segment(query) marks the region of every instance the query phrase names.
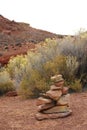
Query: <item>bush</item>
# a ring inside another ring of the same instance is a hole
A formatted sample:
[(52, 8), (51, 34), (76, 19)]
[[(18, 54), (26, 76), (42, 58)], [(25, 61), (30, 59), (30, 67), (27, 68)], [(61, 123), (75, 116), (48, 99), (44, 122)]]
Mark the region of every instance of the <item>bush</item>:
[(86, 48), (87, 46), (87, 37), (76, 36), (74, 37), (66, 37), (62, 39), (54, 40), (56, 39), (50, 40), (52, 39), (46, 39), (45, 42), (39, 43), (34, 51), (35, 52), (29, 51), (26, 56), (21, 55), (11, 59), (9, 62), (8, 66), (7, 64), (7, 69), (12, 79), (14, 79), (15, 83), (15, 86), (20, 86), (19, 92), (25, 97), (36, 97), (40, 94), (38, 93), (45, 92), (49, 87), (50, 81), (50, 77), (56, 74), (57, 74), (61, 73), (63, 76), (67, 84), (72, 84), (72, 89), (78, 92), (81, 87), (80, 85), (77, 81), (81, 76), (82, 75), (86, 74), (87, 75), (87, 52)]
[(72, 84), (71, 82), (70, 89), (75, 91), (76, 92), (81, 92), (82, 90), (82, 83), (81, 85), (80, 80), (75, 80)]
[(66, 59), (66, 69), (65, 67), (61, 69), (63, 70), (60, 71), (64, 70), (64, 74), (63, 72), (64, 77), (68, 83), (70, 83), (74, 81), (76, 77), (77, 69), (79, 64), (76, 57), (72, 56), (67, 56)]
[(43, 76), (48, 80), (49, 80), (51, 76), (59, 73), (63, 75), (64, 79), (69, 83), (74, 81), (75, 79), (75, 74), (77, 73), (78, 63), (76, 57), (70, 56), (64, 56), (60, 55), (62, 56), (58, 56), (54, 58), (54, 59), (49, 61), (44, 64), (43, 70), (44, 74), (43, 72), (44, 75)]
[(0, 86), (0, 95), (2, 95), (10, 91), (12, 91), (16, 89), (13, 87), (13, 83), (12, 82), (8, 82), (6, 83), (1, 83)]
[(0, 95), (2, 95), (8, 92), (9, 91), (15, 90), (14, 85), (13, 87), (13, 83), (10, 78), (9, 74), (5, 71), (1, 72), (0, 73)]
[(48, 86), (44, 78), (42, 78), (38, 71), (32, 70), (31, 72), (31, 76), (29, 78), (27, 77), (24, 78), (21, 83), (19, 90), (19, 94), (23, 95), (22, 96), (22, 97), (29, 98), (34, 97), (34, 98), (39, 96), (40, 93), (43, 93), (47, 91), (49, 87)]
[(26, 72), (26, 68), (27, 60), (25, 57), (26, 56), (20, 55), (19, 57), (19, 55), (16, 57), (12, 57), (9, 62), (7, 66), (7, 70), (10, 75), (11, 78), (14, 79), (15, 82), (14, 83), (17, 88), (19, 86), (21, 81), (23, 77)]
[[(47, 62), (43, 65), (43, 74), (45, 75), (43, 75), (49, 82), (50, 77), (56, 74), (60, 73), (64, 74), (63, 73), (64, 68), (63, 70), (64, 66), (66, 69), (65, 65), (66, 67), (66, 57), (62, 56), (57, 56), (55, 57), (51, 60)], [(62, 71), (61, 72), (61, 70), (62, 70)]]
[(81, 77), (81, 83), (83, 87), (84, 88), (87, 84), (87, 73), (84, 73)]
[(83, 37), (79, 35), (80, 36), (76, 35), (78, 36), (71, 37), (67, 37), (60, 42), (59, 45), (60, 54), (63, 55), (67, 56), (71, 56), (76, 57), (76, 58), (78, 62), (78, 69), (77, 74), (78, 78), (80, 78), (82, 74), (87, 73), (87, 68), (86, 70), (87, 62), (87, 35), (84, 37)]

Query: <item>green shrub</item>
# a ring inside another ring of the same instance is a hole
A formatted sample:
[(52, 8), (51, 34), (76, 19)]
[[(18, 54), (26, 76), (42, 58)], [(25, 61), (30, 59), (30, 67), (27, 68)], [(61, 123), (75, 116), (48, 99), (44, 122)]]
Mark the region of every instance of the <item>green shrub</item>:
[(64, 79), (68, 82), (73, 82), (75, 79), (75, 75), (77, 71), (78, 65), (78, 63), (76, 57), (70, 56), (65, 56), (62, 55), (55, 57), (53, 60), (49, 61), (44, 64), (44, 69), (45, 73), (44, 77), (46, 77), (48, 79), (53, 75), (60, 73), (63, 75)]
[(23, 95), (22, 96), (22, 97), (29, 98), (34, 97), (38, 97), (40, 93), (43, 93), (47, 91), (49, 87), (48, 86), (44, 78), (42, 78), (38, 71), (32, 70), (31, 73), (32, 73), (30, 77), (29, 78), (27, 77), (24, 78), (21, 83), (19, 90), (19, 94)]
[(9, 74), (5, 71), (1, 72), (0, 73), (0, 95), (2, 95), (9, 91), (15, 90), (14, 85), (13, 87), (13, 83), (10, 78)]
[(25, 99), (33, 97), (34, 94), (33, 93), (29, 86), (29, 82), (25, 79), (21, 82), (19, 89), (18, 88), (18, 93), (21, 97)]
[[(70, 83), (70, 82), (73, 82), (75, 80), (76, 77), (77, 69), (79, 64), (76, 57), (73, 56), (68, 56), (66, 57), (66, 68), (65, 67), (61, 69), (66, 71), (64, 72), (64, 78), (66, 79), (66, 81)], [(64, 68), (65, 68), (65, 69)], [(65, 69), (66, 69), (66, 70)]]
[(10, 91), (12, 91), (16, 89), (13, 87), (13, 83), (12, 82), (8, 82), (6, 83), (0, 83), (0, 95), (2, 95)]
[(62, 39), (46, 39), (45, 42), (39, 43), (34, 51), (29, 51), (26, 56), (21, 55), (11, 59), (9, 62), (8, 66), (7, 64), (7, 69), (11, 77), (15, 82), (15, 86), (20, 86), (19, 91), (19, 93), (25, 97), (36, 97), (40, 94), (38, 93), (44, 92), (47, 90), (48, 90), (50, 82), (50, 77), (56, 74), (62, 74), (64, 79), (65, 79), (65, 82), (70, 85), (71, 84), (73, 90), (78, 91), (79, 91), (80, 87), (80, 83), (75, 79), (79, 79), (81, 76), (82, 75), (86, 74), (87, 76), (87, 49), (86, 51), (87, 43), (87, 37), (76, 36), (74, 37), (66, 37)]
[(81, 85), (80, 80), (75, 80), (74, 82), (70, 84), (70, 88), (76, 92), (81, 92), (82, 90), (82, 83)]
[(47, 62), (43, 65), (43, 70), (44, 74), (43, 72), (44, 75), (43, 76), (48, 80), (49, 80), (51, 76), (57, 74), (61, 72), (63, 74), (62, 72), (64, 71), (60, 71), (64, 69), (62, 68), (64, 68), (66, 64), (65, 65), (66, 61), (66, 58), (63, 56), (57, 56), (55, 57), (51, 60)]
[(76, 69), (78, 69), (76, 77), (77, 75), (79, 79), (80, 78), (82, 74), (87, 73), (87, 68), (86, 70), (87, 62), (87, 31), (85, 36), (84, 34), (84, 38), (82, 34), (81, 36), (79, 35), (72, 37), (67, 37), (62, 40), (59, 44), (58, 49), (59, 47), (60, 53), (61, 55), (70, 56), (76, 57), (76, 58), (78, 62), (78, 68)]
[(84, 73), (81, 77), (81, 82), (83, 87), (85, 87), (86, 84), (87, 86), (87, 73)]
[(19, 56), (13, 57), (11, 58), (7, 66), (7, 70), (10, 75), (11, 78), (14, 79), (15, 83), (14, 81), (16, 87), (18, 87), (23, 77), (26, 72), (26, 67), (27, 61), (26, 56), (20, 55), (21, 56), (17, 55)]

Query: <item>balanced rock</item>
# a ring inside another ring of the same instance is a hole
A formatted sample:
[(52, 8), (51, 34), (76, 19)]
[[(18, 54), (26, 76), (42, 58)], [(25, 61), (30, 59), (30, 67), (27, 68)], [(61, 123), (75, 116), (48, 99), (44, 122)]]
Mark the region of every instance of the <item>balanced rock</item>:
[(11, 97), (18, 96), (17, 91), (10, 91), (6, 93), (6, 96)]
[(50, 109), (51, 108), (55, 106), (55, 105), (52, 101), (52, 103), (45, 104), (38, 106), (38, 110), (37, 108), (38, 112), (39, 112)]
[(52, 76), (51, 79), (52, 82), (55, 82), (60, 83), (58, 82), (65, 80), (63, 79), (61, 74), (58, 75)]
[(70, 94), (66, 94), (68, 95), (62, 95), (57, 102), (56, 105), (58, 105), (62, 106), (63, 105), (67, 105), (68, 107), (69, 102), (69, 98)]
[(50, 90), (56, 91), (57, 90), (62, 90), (62, 87), (56, 87), (55, 85), (51, 85), (50, 88)]
[(35, 118), (39, 121), (46, 119), (52, 119), (63, 118), (68, 116), (72, 114), (72, 110), (69, 110), (69, 111), (61, 113), (57, 113), (49, 114), (37, 113), (35, 116)]
[(66, 87), (63, 87), (62, 92), (63, 96), (64, 95), (68, 93), (68, 89), (70, 88)]
[(50, 90), (46, 92), (46, 95), (50, 97), (50, 98), (54, 100), (58, 100), (62, 94), (61, 90), (58, 90), (54, 91)]
[(65, 105), (61, 106), (55, 106), (47, 110), (43, 111), (43, 113), (47, 114), (52, 113), (50, 114), (55, 113), (62, 113), (60, 112), (64, 113), (62, 112), (68, 112), (69, 111), (69, 107), (66, 106), (68, 105), (63, 106)]
[(51, 99), (47, 99), (45, 98), (42, 97), (38, 98), (38, 99), (36, 103), (37, 106), (44, 104), (46, 104), (51, 103)]
[(69, 98), (70, 94), (68, 94), (68, 87), (64, 87), (64, 78), (63, 80), (62, 75), (56, 75), (52, 77), (51, 78), (52, 82), (54, 82), (54, 84), (50, 86), (50, 90), (43, 94), (41, 94), (41, 97), (37, 99), (37, 104), (38, 108), (37, 110), (38, 112), (35, 117), (36, 117), (37, 120), (49, 119), (53, 119), (60, 118), (68, 116), (72, 114), (72, 111), (69, 106)]

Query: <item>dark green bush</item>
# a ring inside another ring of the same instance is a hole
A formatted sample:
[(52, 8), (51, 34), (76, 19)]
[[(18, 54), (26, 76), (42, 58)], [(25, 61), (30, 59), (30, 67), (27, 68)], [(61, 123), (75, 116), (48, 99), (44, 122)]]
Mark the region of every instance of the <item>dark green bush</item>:
[(0, 96), (6, 94), (7, 92), (15, 90), (14, 86), (13, 88), (13, 83), (11, 82), (7, 82), (3, 83), (0, 83)]
[(80, 80), (75, 80), (74, 82), (70, 84), (70, 87), (73, 91), (78, 92), (82, 92), (82, 83), (81, 85)]

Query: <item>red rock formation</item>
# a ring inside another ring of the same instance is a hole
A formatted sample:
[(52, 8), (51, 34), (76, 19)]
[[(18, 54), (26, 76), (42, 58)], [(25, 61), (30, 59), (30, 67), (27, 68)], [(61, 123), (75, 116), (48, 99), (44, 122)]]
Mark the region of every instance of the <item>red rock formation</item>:
[[(30, 27), (30, 25), (26, 23), (20, 22), (22, 23), (15, 22), (14, 20), (12, 21), (8, 20), (10, 19), (4, 18), (1, 14), (0, 17), (0, 63), (2, 64), (6, 64), (10, 58), (11, 56), (15, 56), (19, 54), (26, 54), (28, 49), (31, 49), (33, 45), (34, 44), (39, 43), (37, 42), (43, 41), (47, 38), (63, 38), (63, 36), (61, 35), (54, 34), (49, 32), (37, 29)], [(27, 42), (28, 44), (28, 45), (26, 44)], [(21, 45), (22, 44), (24, 45)]]

